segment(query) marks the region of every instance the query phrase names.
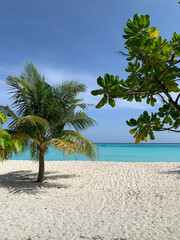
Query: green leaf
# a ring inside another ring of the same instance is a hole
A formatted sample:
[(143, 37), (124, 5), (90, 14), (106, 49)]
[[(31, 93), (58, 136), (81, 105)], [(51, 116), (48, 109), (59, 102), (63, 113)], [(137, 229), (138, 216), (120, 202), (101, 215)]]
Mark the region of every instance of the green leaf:
[(139, 95), (135, 95), (135, 98), (136, 102), (141, 102), (141, 97)]
[(156, 101), (156, 99), (151, 96), (150, 101), (151, 106), (154, 106)]
[(133, 118), (131, 118), (130, 121), (126, 121), (127, 125), (130, 126), (136, 126), (137, 125), (137, 121)]
[(150, 117), (147, 111), (144, 111), (143, 113), (143, 117), (147, 120), (149, 121), (150, 119)]
[(128, 28), (133, 29), (131, 28), (135, 25), (134, 24), (131, 19), (132, 18), (129, 18), (126, 24)]
[(172, 126), (173, 125), (173, 121), (169, 116), (169, 125)]
[(1, 126), (5, 123), (8, 117), (6, 114), (2, 113), (0, 113), (0, 122)]
[(104, 96), (96, 106), (96, 108), (100, 108), (104, 106), (107, 102), (107, 97)]
[(109, 97), (109, 101), (108, 99), (109, 104), (111, 107), (115, 107), (115, 102), (113, 98)]
[(0, 136), (0, 146), (4, 149), (5, 146), (5, 142), (4, 138)]
[(101, 95), (105, 92), (101, 89), (97, 89), (99, 90), (92, 90), (91, 93), (93, 96)]
[(132, 30), (125, 28), (124, 27), (124, 32), (130, 36), (133, 36), (134, 34), (132, 31)]
[(171, 111), (170, 114), (173, 119), (176, 120), (179, 118), (180, 118), (180, 113), (176, 111)]
[(100, 87), (105, 87), (105, 82), (102, 76), (99, 76), (97, 80), (98, 85), (102, 86)]
[(19, 152), (22, 150), (22, 143), (20, 141), (16, 140), (13, 142), (13, 150), (18, 153)]
[(155, 138), (153, 133), (151, 129), (149, 132), (150, 138), (152, 140), (156, 139)]
[(135, 14), (133, 18), (133, 21), (136, 26), (140, 25), (139, 24), (140, 19), (140, 15), (139, 14)]
[(133, 101), (133, 95), (130, 95), (127, 99), (127, 101), (131, 101), (129, 102)]
[(150, 17), (149, 15), (145, 15), (146, 21), (144, 27), (147, 28), (150, 24), (150, 19), (149, 21)]

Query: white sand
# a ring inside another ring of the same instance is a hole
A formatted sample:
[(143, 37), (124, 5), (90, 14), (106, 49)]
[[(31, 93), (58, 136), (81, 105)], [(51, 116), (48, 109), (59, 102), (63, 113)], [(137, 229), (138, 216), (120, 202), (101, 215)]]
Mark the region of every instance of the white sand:
[(46, 172), (47, 182), (42, 185), (35, 182), (37, 176), (38, 164), (30, 161), (7, 161), (0, 164), (0, 240), (27, 240), (29, 236), (33, 240), (37, 240), (41, 239), (46, 240), (113, 240), (180, 240), (180, 163), (114, 163), (92, 162), (46, 162)]

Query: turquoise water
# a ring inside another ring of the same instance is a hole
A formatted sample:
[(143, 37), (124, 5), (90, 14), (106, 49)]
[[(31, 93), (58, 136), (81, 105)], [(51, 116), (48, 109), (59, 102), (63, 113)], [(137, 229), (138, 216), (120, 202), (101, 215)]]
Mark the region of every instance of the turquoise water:
[[(97, 161), (114, 162), (180, 162), (180, 144), (137, 144), (139, 145), (131, 144), (97, 144), (97, 145), (99, 149), (99, 156), (96, 160)], [(45, 157), (45, 161), (62, 161), (67, 160), (69, 159), (64, 158), (62, 154), (50, 147), (49, 152)], [(18, 156), (13, 156), (12, 159), (15, 160), (30, 160), (30, 154), (28, 150), (27, 152), (19, 154)], [(89, 160), (89, 159), (83, 156), (84, 155), (79, 155), (78, 160), (85, 161)], [(68, 160), (76, 160), (73, 156)]]

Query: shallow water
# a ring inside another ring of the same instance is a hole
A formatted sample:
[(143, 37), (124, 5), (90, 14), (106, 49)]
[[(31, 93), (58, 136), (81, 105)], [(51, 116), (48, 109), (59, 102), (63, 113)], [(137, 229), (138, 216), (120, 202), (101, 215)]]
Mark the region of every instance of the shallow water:
[[(96, 161), (115, 162), (180, 162), (180, 144), (137, 144), (139, 145), (131, 144), (102, 144), (97, 144), (99, 151), (99, 156), (95, 159)], [(69, 160), (63, 156), (63, 154), (52, 148), (50, 148), (48, 153), (45, 157), (45, 161), (53, 161), (76, 160), (72, 155)], [(30, 152), (26, 151), (25, 153), (21, 153), (16, 156), (14, 156), (10, 159), (17, 160), (30, 160)], [(77, 159), (83, 161), (89, 160), (88, 158), (83, 156), (84, 155), (79, 155)]]

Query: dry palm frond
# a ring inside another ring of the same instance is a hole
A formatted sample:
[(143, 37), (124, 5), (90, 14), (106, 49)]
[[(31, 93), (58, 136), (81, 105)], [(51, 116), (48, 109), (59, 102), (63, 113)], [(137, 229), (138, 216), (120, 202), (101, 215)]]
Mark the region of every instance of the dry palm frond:
[[(95, 156), (97, 156), (98, 150), (97, 146), (93, 143), (84, 137), (80, 134), (72, 130), (63, 130), (60, 135), (58, 139), (53, 139), (53, 143), (56, 143), (57, 148), (60, 147), (59, 149), (61, 150), (63, 146), (65, 146), (65, 149), (72, 149), (72, 152), (76, 154), (74, 154), (76, 157), (79, 152), (94, 160)], [(61, 144), (62, 143), (67, 144), (65, 145)], [(69, 148), (68, 146), (69, 143)], [(59, 143), (60, 145), (58, 145)]]
[(69, 158), (71, 154), (74, 154), (76, 158), (78, 154), (78, 152), (79, 150), (77, 146), (76, 146), (72, 143), (65, 140), (59, 139), (52, 139), (51, 142), (51, 146), (52, 146), (56, 149), (60, 151), (62, 151), (62, 152), (65, 156)]

